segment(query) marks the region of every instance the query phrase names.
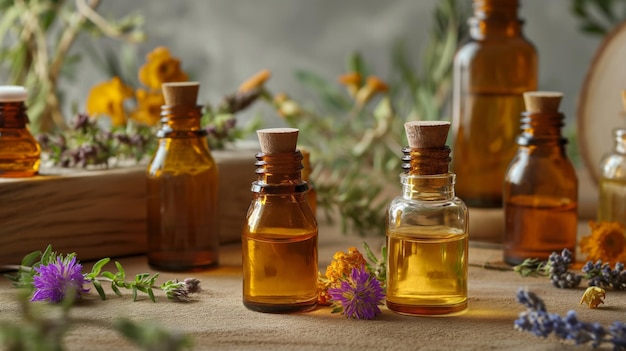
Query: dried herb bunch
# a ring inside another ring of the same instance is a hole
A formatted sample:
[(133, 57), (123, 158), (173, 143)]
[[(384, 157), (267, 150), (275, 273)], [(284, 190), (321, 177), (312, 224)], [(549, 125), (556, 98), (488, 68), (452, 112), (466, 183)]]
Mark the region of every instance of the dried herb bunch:
[(400, 149), (406, 144), (403, 125), (406, 121), (419, 119), (426, 120), (447, 118), (445, 111), (450, 94), (452, 61), (462, 30), (466, 13), (455, 0), (438, 1), (435, 11), (435, 23), (419, 69), (414, 68), (401, 45), (397, 45), (393, 53), (393, 72), (388, 83), (372, 73), (358, 53), (350, 57), (347, 72), (339, 77), (340, 86), (330, 83), (314, 73), (303, 71), (296, 72), (297, 79), (315, 94), (308, 104), (301, 103), (284, 93), (273, 94), (266, 86), (261, 86), (261, 96), (272, 105), (283, 118), (286, 124), (301, 130), (299, 141), (302, 146), (310, 150), (313, 169), (311, 177), (318, 193), (318, 204), (329, 221), (340, 219), (343, 232), (354, 232), (361, 235), (384, 235), (384, 212), (391, 197), (397, 195), (398, 190), (388, 191), (389, 184), (397, 185), (401, 167)]

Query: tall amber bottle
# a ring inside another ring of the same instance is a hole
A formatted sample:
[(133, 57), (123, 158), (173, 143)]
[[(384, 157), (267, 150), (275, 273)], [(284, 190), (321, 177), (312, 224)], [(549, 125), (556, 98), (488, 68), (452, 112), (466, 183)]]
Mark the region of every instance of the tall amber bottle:
[(403, 149), (403, 165), (404, 173), (400, 175), (403, 191), (402, 195), (394, 199), (390, 204), (387, 212), (386, 223), (387, 246), (388, 250), (386, 304), (389, 309), (399, 313), (413, 315), (441, 315), (457, 313), (467, 309), (468, 248), (468, 213), (466, 205), (456, 196), (454, 191), (455, 175), (449, 172), (450, 150), (445, 144), (450, 124), (446, 122), (410, 122), (405, 125), (409, 146)]
[(453, 171), (458, 177), (456, 186), (457, 194), (471, 207), (502, 207), (502, 183), (509, 163), (515, 153), (516, 148), (515, 139), (519, 130), (519, 114), (524, 111), (522, 92), (536, 90), (537, 86), (537, 56), (535, 48), (522, 34), (523, 21), (518, 17), (519, 0), (473, 0), (474, 14), (469, 20), (470, 40), (459, 49), (455, 57), (453, 72)]
[(307, 183), (308, 187), (307, 199), (308, 201), (314, 216), (316, 216), (317, 202), (317, 192), (314, 185), (310, 179), (311, 169), (310, 157), (310, 153), (307, 149), (300, 148), (302, 156), (302, 179)]
[(28, 116), (26, 110), (25, 101), (27, 97), (27, 92), (25, 88), (21, 86), (0, 86), (0, 177), (29, 177), (37, 174), (40, 166), (40, 154), (41, 150), (39, 145), (28, 129)]
[(552, 252), (561, 252), (565, 247), (575, 254), (577, 227), (577, 203), (578, 189), (576, 172), (565, 152), (566, 139), (561, 136), (564, 116), (558, 110), (562, 94), (551, 92), (526, 92), (524, 96), (527, 111), (522, 115), (522, 132), (518, 138), (518, 150), (509, 167), (505, 178), (503, 199), (505, 216), (504, 253), (504, 261), (511, 264), (518, 264), (527, 258), (547, 259)]
[(207, 145), (206, 134), (200, 125), (201, 107), (196, 104), (199, 84), (194, 82), (166, 83), (162, 86), (166, 104), (162, 108), (162, 126), (158, 133), (159, 146), (147, 170), (148, 196), (148, 263), (155, 268), (172, 271), (183, 271), (204, 269), (218, 264), (219, 229), (218, 222), (218, 169)]
[(242, 238), (243, 272), (243, 304), (249, 309), (262, 312), (286, 312), (311, 310), (316, 307), (317, 295), (318, 257), (317, 253), (318, 233), (317, 223), (306, 197), (308, 187), (301, 177), (302, 155), (296, 148), (298, 130), (290, 128), (259, 129), (258, 133), (262, 151), (256, 155), (257, 179), (252, 185), (253, 199), (244, 226)]

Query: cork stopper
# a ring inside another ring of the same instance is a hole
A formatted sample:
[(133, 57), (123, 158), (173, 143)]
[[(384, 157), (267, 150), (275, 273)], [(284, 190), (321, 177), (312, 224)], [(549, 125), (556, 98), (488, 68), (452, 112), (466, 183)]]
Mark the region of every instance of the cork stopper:
[(257, 130), (257, 132), (262, 152), (267, 154), (278, 153), (288, 153), (295, 152), (299, 130), (294, 128), (270, 128), (266, 129)]
[(0, 102), (16, 102), (25, 101), (27, 97), (27, 90), (22, 86), (0, 86)]
[(562, 93), (558, 92), (532, 91), (534, 92), (525, 92), (523, 95), (527, 112), (534, 113), (559, 113), (559, 105), (563, 95)]
[(162, 89), (165, 101), (165, 105), (170, 106), (196, 106), (199, 88), (199, 82), (170, 82), (162, 84)]
[(409, 146), (411, 148), (436, 148), (443, 147), (445, 144), (450, 126), (450, 122), (444, 121), (412, 121), (404, 124)]

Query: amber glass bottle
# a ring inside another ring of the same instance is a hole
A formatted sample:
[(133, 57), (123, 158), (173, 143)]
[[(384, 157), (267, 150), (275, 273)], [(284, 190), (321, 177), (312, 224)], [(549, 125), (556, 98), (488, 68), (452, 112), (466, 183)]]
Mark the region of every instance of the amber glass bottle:
[(403, 188), (402, 195), (394, 199), (389, 206), (386, 219), (386, 230), (388, 254), (387, 271), (386, 304), (389, 309), (399, 313), (413, 315), (441, 315), (457, 313), (467, 309), (468, 248), (468, 213), (466, 205), (454, 193), (455, 174), (449, 173), (450, 149), (445, 144), (450, 124), (446, 122), (408, 122), (405, 126), (410, 146), (403, 149), (403, 163), (404, 173), (400, 175)]
[(518, 0), (474, 0), (474, 16), (469, 19), (470, 33), (470, 40), (459, 49), (455, 57), (453, 72), (453, 171), (458, 177), (456, 185), (457, 194), (471, 207), (502, 207), (502, 184), (507, 167), (516, 150), (515, 139), (519, 131), (519, 115), (524, 109), (522, 92), (536, 90), (537, 86), (537, 56), (534, 46), (522, 36), (522, 21), (517, 16)]
[(308, 184), (308, 188), (307, 199), (314, 215), (316, 215), (317, 201), (317, 192), (314, 185), (310, 178), (311, 170), (310, 155), (310, 151), (300, 148), (302, 156), (302, 179)]
[(566, 139), (561, 136), (564, 116), (557, 111), (563, 94), (547, 92), (526, 92), (524, 96), (527, 111), (522, 115), (522, 132), (518, 139), (518, 150), (509, 167), (505, 178), (503, 199), (505, 216), (504, 261), (510, 264), (518, 264), (527, 258), (547, 259), (552, 252), (561, 252), (565, 247), (575, 254), (577, 227), (577, 175), (565, 152)]
[(162, 85), (166, 104), (162, 108), (162, 126), (158, 133), (159, 139), (159, 146), (147, 170), (148, 196), (148, 261), (150, 265), (159, 269), (173, 271), (180, 271), (204, 269), (218, 264), (219, 229), (218, 222), (218, 168), (207, 146), (206, 133), (200, 126), (201, 107), (196, 105), (196, 101), (199, 87), (198, 83), (166, 83)]
[(612, 151), (604, 156), (600, 164), (601, 174), (599, 184), (599, 200), (597, 217), (597, 221), (618, 222), (626, 227), (626, 129), (620, 128), (613, 131), (614, 142), (614, 146)]
[(30, 132), (27, 127), (28, 122), (27, 110), (24, 102), (27, 97), (27, 92), (25, 88), (20, 86), (0, 86), (0, 177), (29, 177), (37, 174), (40, 166), (40, 154), (41, 150), (39, 145)]
[(318, 258), (317, 253), (318, 231), (317, 223), (307, 200), (307, 183), (301, 179), (302, 155), (296, 148), (298, 130), (289, 128), (259, 129), (258, 134), (261, 145), (261, 153), (257, 154), (256, 171), (258, 179), (252, 185), (253, 199), (244, 226), (242, 238), (243, 272), (243, 304), (249, 309), (262, 312), (281, 312), (304, 311), (315, 308), (317, 301), (317, 290)]

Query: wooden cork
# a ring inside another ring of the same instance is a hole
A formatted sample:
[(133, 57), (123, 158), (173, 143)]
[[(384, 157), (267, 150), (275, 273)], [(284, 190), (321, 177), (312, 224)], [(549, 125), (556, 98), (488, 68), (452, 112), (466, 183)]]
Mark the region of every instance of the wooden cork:
[(534, 91), (532, 92), (525, 92), (523, 95), (527, 112), (534, 113), (559, 113), (559, 107), (563, 94), (559, 92)]
[(450, 122), (444, 121), (412, 121), (404, 124), (409, 146), (411, 148), (436, 148), (443, 147), (445, 144), (450, 126)]
[(290, 153), (295, 152), (299, 130), (294, 128), (270, 128), (266, 129), (257, 130), (257, 133), (262, 152), (270, 154), (275, 153)]
[(199, 88), (199, 82), (171, 82), (171, 83), (162, 83), (162, 89), (164, 96), (166, 106), (196, 106)]

